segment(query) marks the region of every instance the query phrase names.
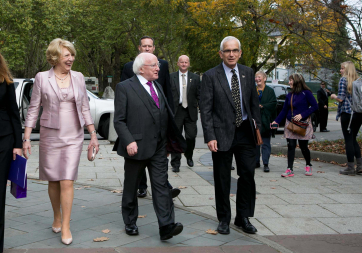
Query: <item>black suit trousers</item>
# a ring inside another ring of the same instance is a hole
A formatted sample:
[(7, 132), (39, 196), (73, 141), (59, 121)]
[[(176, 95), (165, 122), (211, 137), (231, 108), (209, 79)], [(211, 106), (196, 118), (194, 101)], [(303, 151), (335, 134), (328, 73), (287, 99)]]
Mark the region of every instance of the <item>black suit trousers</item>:
[[(183, 108), (182, 105), (179, 105), (176, 113), (174, 118), (177, 126), (182, 134), (183, 128), (185, 131), (185, 135), (187, 146), (187, 148), (184, 154), (186, 158), (191, 159), (192, 159), (193, 153), (195, 146), (195, 141), (197, 134), (197, 121), (193, 121), (190, 116), (190, 114), (188, 108)], [(171, 163), (172, 167), (180, 168), (181, 153), (172, 153), (171, 156)]]
[(6, 190), (7, 188), (7, 180), (12, 159), (13, 155), (12, 153), (14, 142), (14, 138), (13, 133), (9, 135), (3, 136), (0, 137), (0, 252), (3, 252), (4, 241), (5, 211)]
[(324, 106), (319, 106), (320, 123), (320, 129), (321, 131), (326, 129), (327, 125), (328, 117), (328, 107), (326, 108), (322, 107)]
[(168, 166), (166, 146), (166, 140), (159, 142), (155, 153), (152, 157), (146, 160), (137, 160), (125, 158), (125, 166), (124, 164), (125, 173), (122, 202), (122, 211), (123, 219), (125, 224), (135, 224), (138, 217), (138, 207), (137, 190), (142, 176), (144, 175), (145, 169), (147, 166), (150, 177), (152, 192), (153, 203), (158, 221), (160, 227), (174, 223), (174, 206), (170, 190), (167, 183), (168, 181), (168, 173), (167, 175)]
[(235, 156), (238, 178), (237, 184), (236, 203), (236, 219), (243, 217), (253, 217), (254, 215), (256, 192), (255, 180), (254, 179), (256, 159), (256, 147), (249, 121), (245, 120), (236, 130), (231, 148), (227, 151), (222, 151), (212, 152), (215, 190), (216, 208), (218, 220), (230, 223), (231, 218), (230, 195), (231, 171), (233, 155)]

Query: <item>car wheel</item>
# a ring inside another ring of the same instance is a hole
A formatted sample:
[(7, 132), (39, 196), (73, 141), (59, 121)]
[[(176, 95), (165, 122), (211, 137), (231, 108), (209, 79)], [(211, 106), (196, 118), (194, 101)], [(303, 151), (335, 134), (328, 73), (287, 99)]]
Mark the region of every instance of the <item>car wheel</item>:
[(316, 115), (313, 113), (311, 116), (312, 125), (313, 129), (313, 132), (317, 132), (316, 131), (318, 125)]
[(109, 132), (109, 128), (110, 118), (108, 117), (106, 118), (100, 122), (100, 126), (98, 131), (101, 136), (106, 139), (108, 139)]

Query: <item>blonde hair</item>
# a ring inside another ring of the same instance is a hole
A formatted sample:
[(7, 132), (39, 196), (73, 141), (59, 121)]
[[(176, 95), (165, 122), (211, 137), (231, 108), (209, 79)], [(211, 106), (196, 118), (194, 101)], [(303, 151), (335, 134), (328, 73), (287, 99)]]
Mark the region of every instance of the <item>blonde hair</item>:
[(69, 41), (58, 38), (56, 39), (55, 39), (50, 43), (46, 52), (46, 57), (48, 62), (53, 66), (57, 65), (59, 62), (60, 58), (62, 54), (62, 49), (64, 48), (68, 49), (70, 53), (74, 56), (76, 55), (76, 51), (74, 45), (70, 42)]
[(13, 78), (9, 70), (5, 59), (0, 52), (0, 83), (3, 83), (4, 81), (5, 80), (7, 84), (13, 83), (12, 78), (13, 80)]
[(257, 71), (255, 74), (255, 76), (260, 75), (264, 77), (266, 82), (267, 77), (266, 73), (262, 71)]
[(350, 61), (345, 61), (347, 62), (344, 62), (340, 65), (344, 67), (344, 71), (343, 76), (344, 77), (347, 79), (347, 89), (348, 93), (352, 94), (352, 85), (353, 81), (357, 80), (358, 79), (358, 75), (356, 71), (354, 63)]

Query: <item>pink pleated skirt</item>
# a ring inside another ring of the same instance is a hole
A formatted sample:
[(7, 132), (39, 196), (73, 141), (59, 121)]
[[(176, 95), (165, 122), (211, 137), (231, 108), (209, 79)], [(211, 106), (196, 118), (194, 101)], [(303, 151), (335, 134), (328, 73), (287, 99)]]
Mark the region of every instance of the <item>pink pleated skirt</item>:
[(80, 125), (75, 103), (74, 98), (73, 101), (66, 101), (60, 102), (59, 118), (60, 128), (58, 129), (54, 129), (43, 127), (40, 128), (39, 167), (39, 179), (49, 181), (74, 180), (77, 180), (78, 174), (78, 168), (83, 145), (84, 135), (84, 130)]

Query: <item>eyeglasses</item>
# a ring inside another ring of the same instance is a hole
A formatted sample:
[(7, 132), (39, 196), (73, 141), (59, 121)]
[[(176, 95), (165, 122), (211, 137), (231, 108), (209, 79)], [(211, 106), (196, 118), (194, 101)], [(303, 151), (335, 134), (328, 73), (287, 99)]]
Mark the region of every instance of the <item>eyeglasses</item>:
[(229, 55), (232, 51), (233, 54), (237, 54), (241, 51), (238, 49), (235, 49), (231, 50), (223, 50), (222, 52), (227, 55)]
[(156, 68), (157, 65), (160, 69), (161, 64), (158, 62), (159, 63), (151, 64), (142, 64), (145, 66), (150, 66), (152, 68)]

